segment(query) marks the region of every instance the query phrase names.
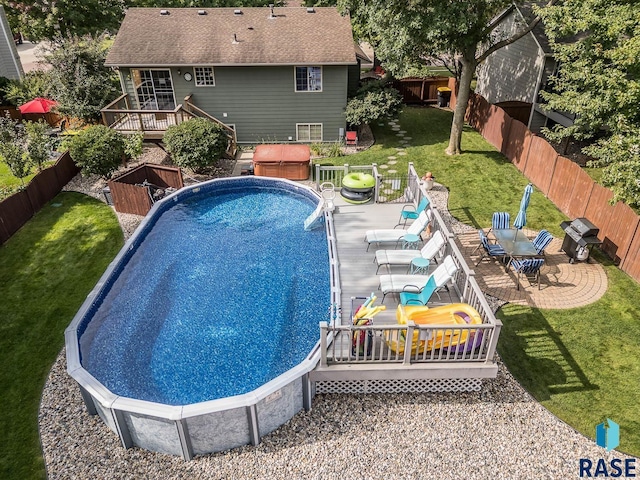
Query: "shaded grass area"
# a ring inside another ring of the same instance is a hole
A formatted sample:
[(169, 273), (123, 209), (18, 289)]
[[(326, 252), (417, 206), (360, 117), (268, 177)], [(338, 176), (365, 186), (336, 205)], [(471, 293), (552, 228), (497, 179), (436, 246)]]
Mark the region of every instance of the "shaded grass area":
[(45, 474), (37, 428), (38, 407), (42, 390), (50, 368), (64, 344), (64, 331), (89, 292), (123, 244), (123, 235), (113, 211), (103, 203), (81, 194), (66, 192), (58, 195), (0, 249), (0, 297), (2, 301), (2, 320), (0, 324), (0, 351), (3, 357), (3, 367), (0, 371), (0, 425), (2, 448), (0, 460), (0, 479), (44, 478)]
[[(401, 137), (391, 130), (388, 123), (371, 125), (376, 142), (372, 149), (336, 160), (335, 164), (349, 163), (356, 164), (386, 163), (389, 156), (395, 156), (398, 163), (393, 167), (399, 172), (406, 172), (409, 162), (413, 162), (418, 173), (432, 172), (436, 181), (449, 188), (449, 211), (460, 221), (478, 228), (490, 226), (493, 211), (508, 211), (514, 221), (527, 180), (504, 156), (484, 140), (482, 136), (469, 127), (465, 128), (462, 141), (463, 155), (449, 156), (444, 153), (448, 143), (453, 112), (433, 108), (405, 107), (399, 118), (399, 124), (410, 138), (410, 147), (406, 148), (407, 155), (398, 157), (396, 147), (400, 147)], [(557, 236), (564, 234), (559, 224), (568, 218), (535, 188), (527, 213), (527, 227), (536, 230), (545, 228)]]
[(609, 418), (620, 425), (620, 450), (636, 456), (640, 455), (640, 419), (637, 414), (640, 400), (640, 291), (636, 282), (610, 262), (599, 257), (608, 275), (609, 288), (601, 300), (586, 307), (569, 310), (542, 310), (512, 305), (505, 306), (497, 314), (503, 323), (498, 350), (511, 372), (526, 389), (550, 411), (588, 437), (594, 438), (596, 425)]
[[(621, 450), (634, 455), (640, 455), (640, 421), (637, 414), (640, 394), (640, 286), (604, 257), (594, 252), (594, 256), (606, 269), (610, 288), (602, 299), (586, 307), (569, 310), (541, 310), (507, 304), (497, 315), (504, 323), (499, 342), (499, 352), (508, 368), (525, 388), (551, 412), (590, 438), (595, 437), (595, 426), (608, 417), (621, 425)], [(405, 173), (410, 160), (419, 173), (432, 171), (437, 180), (450, 190), (449, 209), (458, 220), (476, 227), (489, 227), (493, 211), (508, 211), (515, 218), (527, 179), (476, 132), (466, 127), (462, 141), (463, 155), (452, 157), (443, 154), (448, 142), (452, 113), (432, 108), (405, 108), (399, 119), (400, 127), (412, 138), (404, 156), (397, 155), (400, 138), (387, 124), (371, 126), (377, 142), (370, 150), (341, 159), (340, 163), (360, 164), (387, 163), (387, 156), (395, 156), (398, 163), (393, 167), (400, 173)], [(536, 230), (546, 228), (559, 238), (565, 235), (558, 225), (567, 218), (536, 188), (527, 211), (527, 227)]]

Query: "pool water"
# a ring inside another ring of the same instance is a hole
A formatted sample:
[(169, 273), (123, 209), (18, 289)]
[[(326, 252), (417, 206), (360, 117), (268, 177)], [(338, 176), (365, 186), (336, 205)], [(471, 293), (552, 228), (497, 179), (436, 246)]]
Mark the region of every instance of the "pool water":
[(303, 222), (316, 206), (308, 196), (278, 189), (262, 187), (208, 192), (190, 197), (165, 210), (132, 254), (82, 332), (80, 347), (82, 366), (116, 395), (173, 405), (186, 405), (250, 392), (298, 364), (309, 354), (319, 337), (319, 320), (326, 320), (330, 293), (328, 250), (325, 230), (304, 231)]

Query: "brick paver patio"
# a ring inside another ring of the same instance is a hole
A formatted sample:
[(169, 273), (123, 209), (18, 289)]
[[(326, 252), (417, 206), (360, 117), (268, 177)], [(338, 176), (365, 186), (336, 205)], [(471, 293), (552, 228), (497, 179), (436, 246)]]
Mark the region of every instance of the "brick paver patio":
[[(504, 264), (496, 260), (485, 258), (477, 267), (473, 267), (480, 257), (481, 248), (472, 254), (480, 242), (476, 230), (457, 235), (458, 244), (469, 265), (475, 269), (477, 282), (485, 293), (510, 303), (520, 304), (543, 309), (570, 309), (590, 304), (600, 299), (607, 289), (607, 279), (605, 271), (600, 264), (593, 262), (578, 262), (571, 264), (567, 255), (560, 250), (562, 239), (555, 238), (545, 251), (546, 260), (540, 275), (540, 290), (537, 284), (531, 284), (529, 279), (521, 275), (520, 280), (520, 290), (517, 289), (517, 276), (513, 269), (506, 273)], [(525, 229), (525, 233), (531, 240), (537, 232)]]

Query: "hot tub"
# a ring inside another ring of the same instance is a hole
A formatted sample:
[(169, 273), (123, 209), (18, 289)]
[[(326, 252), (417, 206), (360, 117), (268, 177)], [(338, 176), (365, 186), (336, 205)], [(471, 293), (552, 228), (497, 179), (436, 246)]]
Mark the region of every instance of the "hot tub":
[(306, 180), (309, 176), (310, 150), (309, 145), (293, 145), (276, 144), (272, 145), (260, 145), (256, 147), (253, 158), (254, 170), (254, 174), (260, 176), (283, 178), (293, 180)]

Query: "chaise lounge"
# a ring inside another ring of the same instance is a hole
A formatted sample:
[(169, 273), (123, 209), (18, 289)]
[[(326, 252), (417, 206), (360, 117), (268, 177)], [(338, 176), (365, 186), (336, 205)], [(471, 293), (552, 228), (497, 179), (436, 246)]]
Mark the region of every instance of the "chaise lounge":
[(412, 275), (408, 274), (402, 275), (381, 275), (380, 282), (379, 290), (383, 293), (382, 304), (387, 294), (404, 292), (417, 293), (421, 292), (428, 282), (430, 277), (434, 277), (436, 284), (436, 291), (446, 286), (458, 270), (458, 266), (449, 254), (431, 275)]
[(379, 245), (382, 243), (393, 243), (397, 245), (404, 240), (407, 235), (420, 236), (430, 223), (432, 219), (432, 214), (431, 210), (425, 210), (419, 214), (418, 218), (414, 221), (408, 229), (386, 229), (370, 230), (365, 233), (365, 241), (368, 243), (367, 252), (372, 243)]

